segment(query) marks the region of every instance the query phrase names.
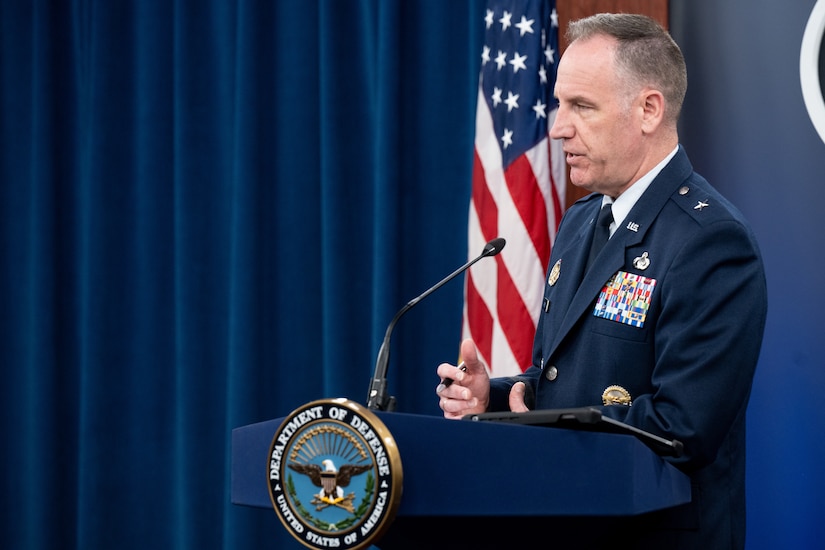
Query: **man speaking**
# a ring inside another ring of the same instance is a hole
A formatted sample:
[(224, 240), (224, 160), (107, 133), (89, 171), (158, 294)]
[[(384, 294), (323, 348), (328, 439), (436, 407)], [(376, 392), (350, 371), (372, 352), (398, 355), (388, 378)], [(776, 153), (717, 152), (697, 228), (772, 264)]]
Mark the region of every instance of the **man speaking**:
[(461, 343), (463, 370), (445, 362), (436, 369), (439, 377), (455, 383), (438, 385), (439, 405), (448, 419), (486, 411), (600, 406), (603, 415), (684, 444), (683, 456), (668, 459), (692, 478), (691, 503), (628, 520), (614, 541), (627, 548), (744, 549), (745, 525), (745, 415), (765, 325), (767, 296), (764, 268), (755, 238), (743, 215), (703, 178), (695, 172), (678, 140), (677, 123), (687, 86), (685, 62), (678, 46), (660, 25), (643, 15), (600, 14), (570, 23), (568, 47), (559, 65), (555, 91), (560, 106), (549, 136), (563, 141), (572, 184), (592, 192), (566, 211), (553, 246), (530, 365), (521, 376), (490, 379), (471, 339)]

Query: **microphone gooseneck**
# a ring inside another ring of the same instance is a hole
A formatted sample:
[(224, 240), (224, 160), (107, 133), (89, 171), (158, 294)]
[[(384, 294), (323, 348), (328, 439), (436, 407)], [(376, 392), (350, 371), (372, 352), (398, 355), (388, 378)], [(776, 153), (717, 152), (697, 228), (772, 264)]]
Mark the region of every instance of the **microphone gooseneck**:
[(373, 377), (370, 386), (367, 401), (367, 407), (374, 410), (392, 411), (395, 407), (395, 398), (387, 395), (387, 380), (386, 376), (389, 360), (390, 338), (394, 327), (402, 315), (423, 299), (483, 258), (497, 255), (503, 248), (506, 243), (505, 239), (499, 237), (488, 242), (480, 255), (463, 265), (459, 268), (420, 295), (410, 301), (397, 312), (387, 327), (384, 338), (378, 353)]

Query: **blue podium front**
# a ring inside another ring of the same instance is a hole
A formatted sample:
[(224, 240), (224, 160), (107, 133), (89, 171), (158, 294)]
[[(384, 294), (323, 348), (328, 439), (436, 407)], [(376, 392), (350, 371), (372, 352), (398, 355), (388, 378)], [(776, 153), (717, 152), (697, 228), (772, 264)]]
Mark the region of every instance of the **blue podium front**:
[[(555, 548), (588, 547), (589, 541), (621, 539), (636, 520), (691, 502), (690, 479), (632, 435), (601, 433), (560, 428), (448, 420), (439, 417), (387, 412), (376, 413), (394, 437), (403, 466), (403, 491), (397, 515), (387, 535), (379, 543), (381, 548), (495, 547), (501, 543), (508, 548), (518, 547), (521, 539), (532, 540), (545, 533), (556, 542)], [(267, 477), (270, 444), (283, 419), (275, 419), (233, 429), (231, 499), (233, 504), (271, 508)]]

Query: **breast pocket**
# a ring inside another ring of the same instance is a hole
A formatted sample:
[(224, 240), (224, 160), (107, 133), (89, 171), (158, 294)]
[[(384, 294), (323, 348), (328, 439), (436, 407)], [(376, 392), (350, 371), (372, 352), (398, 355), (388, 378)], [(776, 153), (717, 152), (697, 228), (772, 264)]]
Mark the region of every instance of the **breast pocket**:
[(638, 327), (603, 318), (594, 318), (589, 321), (589, 328), (595, 333), (606, 336), (634, 342), (646, 342), (649, 336), (649, 330), (644, 327)]

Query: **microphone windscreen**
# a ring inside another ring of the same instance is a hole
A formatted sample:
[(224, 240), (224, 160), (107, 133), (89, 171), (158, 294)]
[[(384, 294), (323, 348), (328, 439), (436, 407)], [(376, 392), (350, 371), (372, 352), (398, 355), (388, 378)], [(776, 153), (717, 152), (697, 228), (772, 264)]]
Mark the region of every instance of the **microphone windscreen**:
[(506, 243), (505, 239), (500, 237), (490, 241), (486, 244), (482, 253), (482, 257), (491, 256), (495, 256), (502, 250)]

